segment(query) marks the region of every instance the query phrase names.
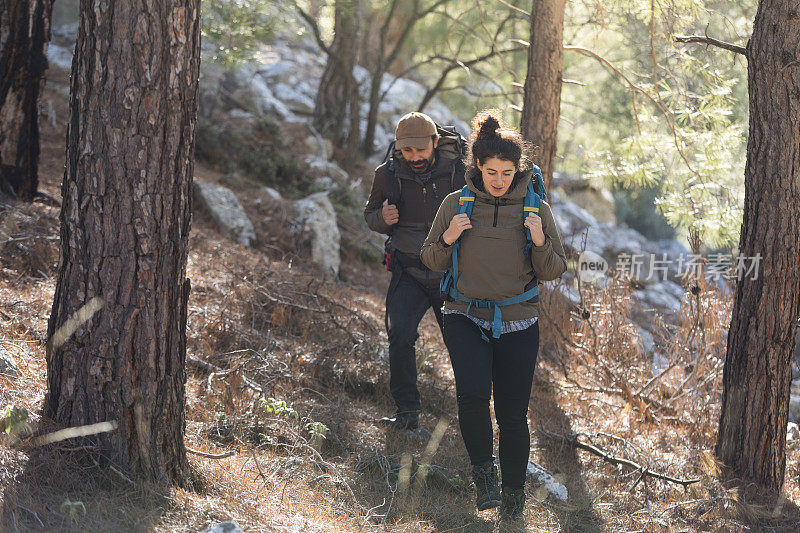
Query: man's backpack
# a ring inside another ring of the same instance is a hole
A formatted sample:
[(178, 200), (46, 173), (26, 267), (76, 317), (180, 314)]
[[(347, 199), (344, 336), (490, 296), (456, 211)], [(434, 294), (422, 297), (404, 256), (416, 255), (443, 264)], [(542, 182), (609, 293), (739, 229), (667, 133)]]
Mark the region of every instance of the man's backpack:
[[(437, 133), (439, 140), (436, 149), (440, 157), (452, 160), (459, 160), (463, 158), (467, 149), (467, 140), (456, 130), (455, 126), (443, 126), (436, 123)], [(395, 150), (395, 141), (392, 141), (389, 146), (381, 164), (388, 162), (387, 168), (391, 171), (393, 190), (388, 193), (388, 199), (391, 204), (398, 205), (402, 195), (402, 182), (396, 177), (395, 168), (395, 160), (399, 155), (399, 150)], [(391, 235), (384, 242), (384, 256), (383, 263), (389, 271), (393, 269)], [(457, 165), (453, 164), (450, 177), (450, 189), (453, 190)]]
[[(460, 301), (469, 303), (468, 312), (470, 307), (493, 309), (494, 313), (492, 333), (494, 338), (499, 338), (501, 329), (501, 307), (524, 302), (538, 296), (538, 283), (535, 277), (531, 288), (516, 296), (502, 300), (488, 300), (467, 298), (457, 290), (458, 272), (458, 253), (460, 246), (460, 237), (453, 243), (452, 260), (451, 266), (442, 278), (440, 285), (440, 291), (444, 299), (452, 301)], [(523, 222), (530, 212), (538, 214), (541, 200), (548, 200), (541, 172), (538, 166), (533, 165), (532, 174), (533, 179), (528, 184), (523, 207), (522, 218)], [(466, 214), (471, 217), (475, 197), (468, 186), (464, 186), (459, 197), (459, 206), (457, 214)], [(526, 244), (524, 250), (526, 256), (530, 255), (533, 244), (530, 229), (526, 228)]]

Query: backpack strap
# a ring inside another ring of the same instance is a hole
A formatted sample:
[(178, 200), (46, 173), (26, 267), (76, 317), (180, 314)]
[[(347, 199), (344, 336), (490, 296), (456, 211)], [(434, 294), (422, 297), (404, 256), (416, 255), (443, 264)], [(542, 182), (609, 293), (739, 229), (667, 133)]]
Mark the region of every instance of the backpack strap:
[(395, 148), (395, 141), (393, 140), (389, 145), (387, 149), (386, 153), (382, 161), (382, 163), (389, 161), (390, 168), (393, 170), (394, 163), (391, 159)]
[[(533, 184), (532, 182), (528, 184), (524, 203), (523, 214), (523, 224), (529, 213), (533, 213), (539, 215), (541, 197), (534, 190)], [(526, 243), (524, 250), (525, 255), (529, 256), (531, 252), (533, 244), (530, 228), (525, 227)]]
[[(473, 193), (466, 184), (462, 189), (460, 194), (457, 214), (465, 214), (469, 217), (471, 217), (475, 199), (474, 193)], [(460, 236), (453, 245), (452, 260), (453, 284), (453, 288), (456, 285), (458, 277), (458, 251), (460, 248), (460, 242), (461, 236)]]
[[(547, 197), (540, 168), (533, 164), (532, 175), (532, 179), (528, 184), (524, 203), (523, 218), (523, 224), (529, 213), (539, 214), (540, 203), (542, 199), (546, 201)], [(533, 245), (530, 229), (526, 227), (525, 231), (527, 243), (524, 251), (526, 256), (529, 256)], [(535, 192), (537, 187), (540, 193)], [(536, 180), (536, 188), (534, 185), (534, 180)]]

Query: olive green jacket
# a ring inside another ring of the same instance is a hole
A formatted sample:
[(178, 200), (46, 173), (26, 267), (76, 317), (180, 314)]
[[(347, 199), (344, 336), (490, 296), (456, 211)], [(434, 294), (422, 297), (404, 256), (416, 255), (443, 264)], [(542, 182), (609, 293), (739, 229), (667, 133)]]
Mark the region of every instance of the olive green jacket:
[[(457, 290), (467, 298), (500, 300), (519, 295), (533, 286), (534, 280), (547, 281), (560, 277), (566, 270), (566, 257), (549, 204), (542, 200), (539, 211), (546, 240), (542, 246), (533, 246), (529, 257), (523, 253), (527, 243), (523, 221), (524, 200), (531, 173), (527, 170), (499, 199), (475, 187), (475, 182), (482, 179), (480, 173), (474, 170), (466, 174), (466, 183), (475, 196), (471, 218), (472, 229), (462, 232), (458, 257), (459, 271)], [(451, 266), (453, 247), (445, 245), (439, 240), (458, 211), (460, 190), (448, 195), (441, 204), (421, 251), (421, 261), (432, 270), (445, 271)], [(503, 321), (518, 320), (539, 316), (539, 296), (528, 301), (501, 308)], [(493, 320), (493, 310), (473, 307), (469, 310), (471, 315), (487, 320)], [(467, 312), (468, 302), (446, 301), (445, 308)]]

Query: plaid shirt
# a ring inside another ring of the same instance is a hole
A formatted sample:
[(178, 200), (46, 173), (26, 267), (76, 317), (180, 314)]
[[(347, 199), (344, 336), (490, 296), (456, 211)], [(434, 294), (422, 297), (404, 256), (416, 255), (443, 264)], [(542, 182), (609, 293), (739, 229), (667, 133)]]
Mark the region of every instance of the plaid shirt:
[[(533, 317), (533, 318), (511, 321), (501, 321), (501, 334), (520, 331), (526, 329), (536, 323), (539, 317)], [(486, 320), (475, 317), (463, 312), (442, 307), (442, 314), (458, 314), (466, 316), (481, 328), (491, 331), (493, 326), (491, 321)]]

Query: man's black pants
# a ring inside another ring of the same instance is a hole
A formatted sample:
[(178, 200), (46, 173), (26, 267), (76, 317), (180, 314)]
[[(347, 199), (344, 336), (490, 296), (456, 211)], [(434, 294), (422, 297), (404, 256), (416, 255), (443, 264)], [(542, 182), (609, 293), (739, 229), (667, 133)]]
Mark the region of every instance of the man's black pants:
[(518, 489), (524, 487), (530, 446), (530, 436), (527, 418), (527, 413), (539, 343), (539, 321), (524, 330), (503, 334), (497, 339), (491, 338), (491, 332), (482, 331), (489, 341), (484, 340), (480, 327), (467, 317), (459, 314), (445, 314), (443, 332), (455, 377), (458, 405), (459, 424), (464, 442), (472, 464), (477, 465), (493, 460), (493, 434), (489, 406), (490, 397), (494, 387), (494, 408), (499, 430), (499, 457), (503, 487)]
[(416, 355), (414, 345), (419, 336), (418, 326), (428, 308), (432, 307), (441, 329), (442, 317), (441, 308), (443, 304), (439, 291), (438, 277), (432, 276), (428, 283), (421, 282), (407, 272), (399, 269), (394, 272), (387, 299), (389, 354), (390, 364), (390, 391), (399, 411), (420, 411), (421, 402), (417, 384), (417, 376)]

